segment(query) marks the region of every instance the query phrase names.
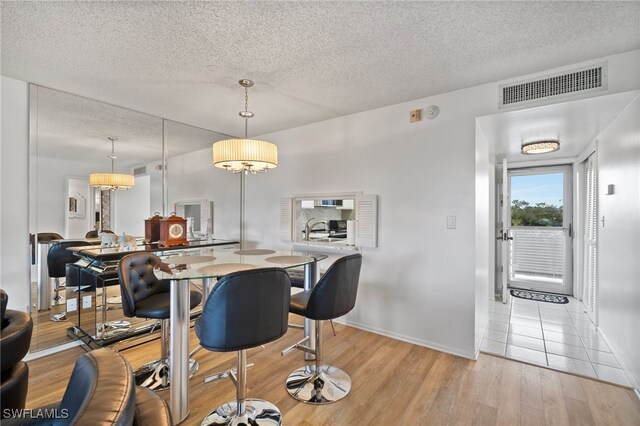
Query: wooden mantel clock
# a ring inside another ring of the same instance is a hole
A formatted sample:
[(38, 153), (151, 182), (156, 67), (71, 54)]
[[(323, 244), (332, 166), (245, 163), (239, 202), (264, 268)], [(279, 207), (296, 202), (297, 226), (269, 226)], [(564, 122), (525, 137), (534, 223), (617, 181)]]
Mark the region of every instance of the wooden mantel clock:
[(161, 246), (167, 247), (171, 246), (184, 245), (188, 243), (186, 232), (186, 219), (178, 216), (173, 212), (172, 215), (166, 218), (160, 220), (160, 237), (158, 243)]
[(153, 216), (148, 219), (145, 219), (145, 236), (144, 243), (155, 243), (159, 241), (160, 237), (160, 221), (162, 218), (158, 211)]

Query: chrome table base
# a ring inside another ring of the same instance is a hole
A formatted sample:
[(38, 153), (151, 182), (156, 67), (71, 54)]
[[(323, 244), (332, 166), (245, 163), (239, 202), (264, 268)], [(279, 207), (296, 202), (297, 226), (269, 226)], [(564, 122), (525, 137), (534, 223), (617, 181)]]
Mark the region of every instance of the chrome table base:
[(237, 401), (231, 401), (217, 408), (204, 418), (200, 426), (207, 426), (211, 425), (218, 426), (240, 426), (247, 425), (264, 426), (281, 425), (281, 414), (276, 406), (267, 401), (259, 399), (245, 399), (246, 409), (243, 416), (237, 416)]
[[(156, 391), (167, 389), (169, 388), (171, 383), (170, 376), (169, 365), (168, 360), (156, 360), (144, 365), (134, 372), (134, 375), (137, 385)], [(199, 365), (197, 361), (193, 359), (189, 359), (189, 378), (193, 377), (199, 369)]]
[(328, 404), (339, 400), (345, 397), (349, 392), (351, 388), (351, 380), (348, 374), (339, 368), (329, 365), (323, 365), (319, 367), (319, 372), (316, 372), (316, 367), (311, 364), (293, 371), (288, 377), (286, 381), (286, 387), (289, 394), (294, 398), (304, 403), (317, 404)]
[(127, 321), (110, 321), (105, 323), (99, 323), (96, 325), (97, 337), (101, 339), (106, 339), (112, 337), (117, 334), (122, 333), (128, 332), (131, 328), (131, 323)]

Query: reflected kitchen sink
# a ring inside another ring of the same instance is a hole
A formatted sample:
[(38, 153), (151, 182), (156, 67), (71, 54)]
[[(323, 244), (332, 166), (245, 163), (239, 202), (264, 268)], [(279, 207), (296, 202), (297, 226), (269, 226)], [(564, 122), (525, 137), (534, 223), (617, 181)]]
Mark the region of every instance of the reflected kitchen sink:
[(345, 239), (343, 238), (336, 238), (324, 237), (326, 238), (311, 239), (308, 241), (315, 242), (345, 242)]

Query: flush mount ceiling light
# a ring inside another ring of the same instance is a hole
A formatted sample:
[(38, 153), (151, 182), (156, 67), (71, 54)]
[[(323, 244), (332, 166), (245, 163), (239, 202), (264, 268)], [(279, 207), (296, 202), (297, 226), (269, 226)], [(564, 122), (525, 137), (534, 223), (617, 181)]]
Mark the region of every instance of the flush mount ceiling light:
[(558, 140), (545, 140), (539, 141), (530, 142), (522, 144), (521, 149), (521, 153), (526, 155), (543, 154), (558, 151), (560, 147), (560, 144)]
[(89, 177), (89, 182), (91, 187), (97, 187), (103, 190), (126, 190), (134, 186), (134, 176), (127, 174), (119, 174), (114, 172), (114, 162), (117, 157), (114, 150), (114, 144), (118, 139), (115, 137), (107, 137), (111, 142), (111, 154), (107, 156), (111, 159), (111, 173), (91, 173)]
[(247, 79), (243, 79), (238, 82), (245, 90), (245, 109), (238, 114), (245, 120), (245, 126), (244, 139), (230, 139), (218, 141), (213, 144), (213, 163), (217, 167), (229, 170), (235, 173), (242, 172), (248, 173), (265, 172), (269, 169), (277, 167), (277, 146), (270, 142), (248, 138), (248, 119), (254, 116), (253, 112), (248, 111), (248, 88), (253, 86), (253, 81)]

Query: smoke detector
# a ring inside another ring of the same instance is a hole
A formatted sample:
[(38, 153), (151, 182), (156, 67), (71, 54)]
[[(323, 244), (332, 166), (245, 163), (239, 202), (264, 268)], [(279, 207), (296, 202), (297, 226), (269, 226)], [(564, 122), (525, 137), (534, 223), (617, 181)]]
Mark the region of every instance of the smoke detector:
[(427, 107), (426, 107), (424, 111), (426, 118), (431, 119), (432, 119), (436, 118), (439, 114), (439, 108), (435, 105), (431, 105)]

